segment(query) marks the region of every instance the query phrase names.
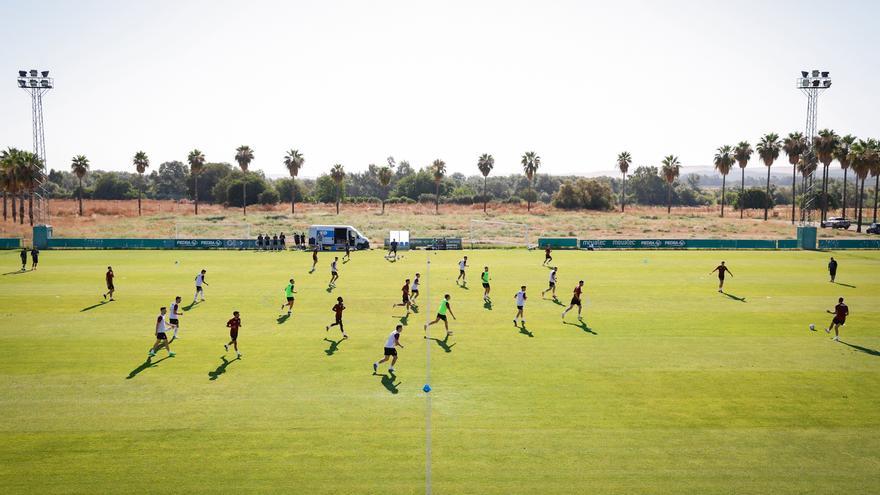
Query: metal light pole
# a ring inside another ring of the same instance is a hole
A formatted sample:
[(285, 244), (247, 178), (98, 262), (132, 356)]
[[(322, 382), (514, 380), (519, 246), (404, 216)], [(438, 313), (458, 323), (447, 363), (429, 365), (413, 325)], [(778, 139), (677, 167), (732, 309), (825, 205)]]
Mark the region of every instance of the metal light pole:
[[(801, 76), (796, 81), (796, 86), (807, 98), (807, 109), (805, 129), (805, 138), (808, 150), (804, 153), (804, 160), (809, 156), (815, 156), (815, 150), (813, 150), (813, 140), (817, 133), (817, 119), (818, 97), (827, 89), (831, 87), (832, 82), (828, 71), (813, 70), (809, 71), (801, 71)], [(801, 221), (805, 224), (811, 223), (813, 204), (813, 176), (815, 172), (811, 172), (804, 192), (804, 203), (802, 207)], [(793, 204), (795, 199), (796, 168), (793, 168)], [(823, 189), (826, 181), (823, 170)]]
[(37, 179), (38, 185), (32, 193), (35, 201), (36, 210), (35, 214), (37, 222), (42, 223), (47, 222), (49, 217), (48, 202), (48, 196), (45, 185), (48, 179), (46, 174), (47, 160), (45, 148), (45, 138), (43, 120), (43, 113), (42, 96), (54, 87), (54, 79), (50, 78), (48, 70), (39, 71), (35, 69), (29, 70), (18, 70), (17, 85), (31, 96), (32, 111), (33, 152), (45, 166)]

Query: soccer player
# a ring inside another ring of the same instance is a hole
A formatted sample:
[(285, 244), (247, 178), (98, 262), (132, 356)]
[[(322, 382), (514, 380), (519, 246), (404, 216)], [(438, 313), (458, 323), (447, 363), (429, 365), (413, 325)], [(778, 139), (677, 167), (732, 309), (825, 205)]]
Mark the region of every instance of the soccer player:
[(26, 248), (22, 248), (21, 253), (20, 251), (21, 267), (21, 271), (26, 271), (27, 255), (28, 252)]
[(373, 366), (374, 374), (377, 372), (379, 364), (386, 362), (390, 357), (391, 363), (388, 372), (393, 374), (398, 355), (395, 347), (405, 348), (400, 342), (400, 334), (403, 329), (402, 325), (398, 324), (393, 332), (387, 337), (384, 347), (384, 355), (382, 359), (374, 363)]
[(830, 276), (830, 282), (835, 282), (836, 275), (838, 264), (838, 263), (832, 256), (828, 264), (828, 269)]
[(568, 307), (563, 311), (562, 316), (563, 321), (568, 311), (572, 310), (576, 305), (578, 310), (578, 320), (581, 322), (582, 318), (581, 314), (582, 310), (581, 294), (583, 289), (584, 281), (580, 280), (577, 286), (573, 289), (573, 293), (572, 298)]
[(394, 260), (396, 260), (397, 256), (398, 242), (397, 240), (393, 240), (390, 242), (389, 257), (390, 257)]
[(411, 305), (415, 305), (415, 302), (419, 295), (420, 273), (416, 273), (411, 286)]
[(466, 275), (465, 270), (468, 266), (467, 262), (469, 257), (465, 256), (460, 260), (458, 264), (459, 270), (459, 274), (456, 280), (457, 285), (460, 281), (466, 284)]
[(165, 347), (168, 352), (169, 357), (174, 357), (175, 353), (170, 350), (170, 345), (166, 333), (166, 323), (165, 316), (167, 311), (167, 307), (160, 307), (160, 313), (156, 321), (155, 331), (156, 341), (148, 353), (149, 357), (155, 356), (157, 351), (163, 347)]
[(332, 311), (334, 311), (335, 315), (335, 322), (325, 327), (325, 331), (329, 331), (330, 327), (338, 325), (343, 335), (343, 339), (347, 339), (348, 337), (344, 330), (342, 318), (343, 311), (346, 309), (344, 305), (342, 297), (337, 297), (337, 304), (332, 307)]
[(402, 302), (399, 304), (395, 304), (391, 307), (394, 308), (400, 306), (406, 307), (407, 316), (410, 314), (410, 308), (411, 304), (410, 297), (410, 279), (406, 279), (404, 284), (401, 289), (402, 291)]
[(549, 284), (547, 289), (542, 292), (542, 299), (547, 292), (552, 292), (552, 298), (556, 301), (556, 292), (555, 294), (556, 289), (557, 275), (558, 267), (554, 266), (551, 271), (549, 277)]
[(848, 308), (846, 304), (844, 304), (844, 298), (840, 297), (834, 311), (827, 310), (827, 313), (835, 315), (832, 321), (828, 328), (825, 329), (826, 333), (830, 333), (831, 329), (834, 328), (835, 334), (834, 341), (839, 342), (839, 327), (845, 325), (846, 318), (848, 315)]
[(482, 285), (484, 289), (484, 293), (483, 297), (484, 301), (488, 302), (490, 300), (489, 295), (490, 291), (489, 274), (489, 269), (486, 265), (483, 272), (482, 271), (481, 277)]
[(286, 238), (283, 232), (279, 234), (279, 249), (282, 250), (286, 250)]
[(37, 268), (39, 257), (39, 250), (34, 246), (31, 250), (32, 267), (31, 270), (36, 270)]
[(277, 234), (273, 234), (271, 242), (271, 248), (273, 251), (278, 250), (279, 242)]
[(312, 250), (312, 254), (313, 264), (311, 268), (310, 273), (312, 273), (315, 271), (317, 263), (318, 263), (318, 247), (317, 242)]
[(256, 248), (258, 251), (262, 249), (263, 239), (263, 237), (261, 233), (259, 233), (256, 242)]
[(328, 284), (331, 287), (335, 287), (335, 283), (339, 278), (337, 265), (339, 257), (334, 257), (334, 259), (331, 263), (330, 267), (331, 271), (331, 278)]
[(229, 346), (232, 345), (236, 353), (237, 359), (242, 357), (237, 344), (237, 340), (239, 329), (241, 325), (240, 315), (238, 311), (234, 311), (231, 319), (227, 321), (226, 325), (229, 329), (230, 337), (230, 342), (224, 345), (225, 351), (228, 351)]
[(446, 315), (447, 311), (455, 320), (456, 318), (452, 311), (450, 302), (451, 298), (450, 294), (445, 294), (445, 295), (441, 302), (436, 318), (432, 321), (424, 325), (425, 331), (430, 326), (442, 320), (444, 324), (447, 336), (451, 336), (453, 332), (449, 331), (448, 322)]
[(545, 249), (545, 259), (543, 263), (542, 262), (542, 266), (546, 265), (552, 261), (551, 251), (551, 247), (548, 245)]
[(294, 303), (295, 298), (294, 297), (294, 280), (295, 279), (291, 278), (288, 285), (284, 289), (286, 297), (287, 302), (280, 307), (283, 312), (284, 306), (288, 307), (287, 315), (290, 316), (292, 311), (292, 307)]
[(721, 261), (721, 264), (714, 269), (711, 273), (718, 272), (719, 284), (718, 292), (720, 293), (723, 292), (723, 286), (725, 277), (725, 273), (729, 273), (732, 277), (732, 272), (727, 268), (724, 261)]
[(115, 276), (111, 266), (107, 266), (108, 271), (105, 275), (105, 279), (108, 292), (104, 293), (102, 297), (106, 300), (109, 296), (109, 301), (113, 301), (113, 294), (115, 290), (114, 284), (113, 280)]
[(199, 274), (195, 277), (195, 293), (194, 295), (193, 304), (198, 303), (197, 299), (201, 296), (201, 301), (205, 301), (205, 298), (203, 289), (203, 285), (207, 286), (208, 284), (205, 280), (206, 270), (202, 269)]
[(514, 298), (516, 302), (517, 310), (516, 316), (513, 320), (514, 325), (517, 326), (517, 319), (521, 320), (522, 325), (525, 325), (524, 313), (524, 309), (525, 303), (527, 299), (526, 290), (526, 285), (521, 286), (521, 290), (515, 294)]
[(170, 304), (170, 313), (168, 321), (173, 329), (173, 333), (172, 340), (176, 340), (178, 338), (179, 320), (180, 316), (184, 311), (180, 308), (180, 304), (182, 299), (180, 296), (176, 296), (174, 301)]
[(343, 259), (351, 260), (350, 259), (350, 243), (346, 242), (345, 247), (345, 253), (343, 257)]

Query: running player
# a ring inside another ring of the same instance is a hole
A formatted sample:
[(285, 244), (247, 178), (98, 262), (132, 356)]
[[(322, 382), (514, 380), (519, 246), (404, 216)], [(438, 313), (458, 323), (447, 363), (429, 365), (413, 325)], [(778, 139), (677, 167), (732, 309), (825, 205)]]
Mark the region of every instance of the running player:
[(149, 357), (155, 356), (157, 351), (163, 347), (167, 349), (169, 357), (174, 357), (175, 353), (170, 350), (170, 345), (166, 333), (166, 323), (165, 316), (167, 311), (167, 307), (160, 307), (160, 313), (156, 321), (155, 331), (156, 341), (148, 353)]
[(236, 353), (237, 358), (241, 358), (242, 356), (238, 349), (237, 340), (239, 329), (241, 325), (240, 315), (238, 311), (234, 311), (231, 319), (227, 321), (226, 325), (229, 329), (230, 337), (230, 342), (224, 345), (225, 351), (228, 351), (229, 346), (232, 345)]
[(832, 256), (828, 264), (828, 269), (830, 276), (830, 282), (835, 282), (836, 275), (838, 264), (838, 263)]
[(543, 263), (542, 262), (542, 266), (546, 265), (552, 261), (551, 251), (551, 247), (548, 245), (545, 249), (545, 259)]
[(514, 326), (517, 326), (517, 319), (521, 320), (521, 324), (525, 327), (524, 310), (525, 303), (527, 299), (526, 290), (526, 285), (521, 286), (521, 290), (515, 294), (514, 298), (516, 302), (517, 310), (516, 316), (513, 320)]
[(406, 308), (407, 315), (411, 314), (410, 313), (411, 302), (410, 299), (410, 279), (406, 279), (404, 284), (401, 289), (402, 291), (402, 302), (399, 304), (394, 304), (391, 308), (402, 306)]
[(37, 268), (39, 257), (39, 250), (34, 246), (31, 250), (32, 267), (31, 270), (36, 270)]
[(344, 330), (342, 318), (343, 311), (346, 309), (344, 305), (342, 297), (337, 297), (337, 304), (332, 307), (332, 311), (334, 311), (335, 315), (335, 322), (325, 327), (325, 331), (329, 331), (330, 327), (338, 325), (343, 335), (343, 339), (347, 339), (348, 337)]
[(469, 266), (467, 265), (468, 257), (464, 256), (462, 260), (460, 260), (458, 264), (459, 270), (459, 274), (456, 280), (457, 285), (460, 281), (464, 284), (466, 284), (466, 276), (465, 269)]
[(173, 330), (172, 340), (178, 339), (179, 319), (183, 311), (180, 307), (180, 304), (182, 299), (180, 296), (176, 296), (174, 301), (170, 304), (170, 311), (169, 322)]
[(403, 329), (402, 325), (398, 324), (393, 332), (387, 337), (384, 347), (384, 355), (382, 359), (373, 364), (374, 375), (378, 369), (378, 365), (385, 362), (390, 358), (391, 360), (389, 369), (389, 373), (393, 373), (395, 364), (398, 356), (396, 347), (405, 348), (400, 342), (400, 334)]
[(568, 307), (563, 311), (562, 316), (563, 321), (568, 311), (572, 310), (576, 305), (578, 309), (578, 320), (581, 321), (582, 319), (581, 313), (582, 311), (582, 305), (581, 298), (584, 282), (583, 280), (580, 280), (577, 286), (573, 289), (573, 293), (572, 298)]
[(330, 267), (331, 271), (331, 278), (328, 284), (331, 287), (335, 287), (335, 281), (339, 279), (337, 265), (339, 257), (334, 257), (334, 259), (331, 263)]
[(418, 298), (419, 294), (420, 277), (420, 273), (416, 273), (411, 286), (411, 305), (415, 306), (416, 299)]
[(839, 342), (839, 327), (845, 325), (846, 318), (848, 315), (848, 308), (846, 304), (844, 304), (844, 298), (840, 297), (834, 311), (827, 310), (827, 313), (835, 315), (832, 321), (828, 328), (825, 329), (826, 333), (830, 333), (831, 329), (834, 328), (835, 334), (834, 341)]
[(388, 256), (392, 259), (396, 261), (397, 258), (398, 242), (397, 240), (392, 240), (390, 243), (390, 247)]
[(455, 320), (456, 318), (451, 308), (451, 304), (450, 302), (451, 298), (450, 294), (446, 294), (442, 300), (436, 317), (434, 320), (424, 325), (425, 331), (430, 326), (442, 320), (444, 324), (447, 336), (454, 334), (449, 329), (446, 315), (447, 311)]
[(350, 247), (351, 249), (350, 243), (346, 242), (345, 245), (345, 253), (343, 257), (344, 260), (350, 260)]
[(317, 263), (318, 263), (318, 247), (317, 242), (312, 250), (312, 254), (313, 264), (311, 268), (310, 273), (312, 273), (315, 271)]
[(203, 285), (207, 286), (208, 284), (205, 280), (206, 270), (202, 269), (199, 274), (195, 277), (195, 285), (196, 285), (194, 297), (193, 304), (197, 303), (200, 295), (201, 297), (201, 301), (205, 301), (205, 298), (203, 289)]
[(490, 301), (489, 293), (490, 293), (489, 273), (489, 269), (486, 265), (483, 272), (482, 271), (481, 277), (482, 285), (484, 289), (484, 293), (483, 298), (486, 303)]
[(284, 289), (286, 297), (286, 303), (281, 306), (282, 312), (285, 306), (288, 308), (287, 315), (290, 316), (292, 311), (292, 307), (294, 303), (295, 298), (294, 297), (294, 280), (295, 279), (291, 278), (288, 285)]
[(107, 266), (108, 271), (105, 275), (105, 280), (108, 291), (102, 295), (105, 300), (109, 298), (110, 301), (113, 301), (113, 294), (115, 290), (114, 283), (113, 281), (115, 276), (111, 266)]
[(21, 271), (26, 271), (27, 255), (28, 252), (26, 248), (22, 248), (21, 253), (20, 251), (21, 267)]
[(732, 272), (727, 268), (723, 260), (720, 265), (715, 268), (711, 273), (718, 272), (719, 284), (718, 292), (720, 293), (723, 292), (723, 286), (725, 277), (725, 273), (729, 273), (732, 277)]
[(558, 267), (554, 266), (551, 271), (549, 277), (549, 283), (548, 288), (544, 291), (542, 291), (542, 299), (547, 292), (551, 292), (553, 300), (557, 300), (556, 293), (556, 289), (557, 275)]

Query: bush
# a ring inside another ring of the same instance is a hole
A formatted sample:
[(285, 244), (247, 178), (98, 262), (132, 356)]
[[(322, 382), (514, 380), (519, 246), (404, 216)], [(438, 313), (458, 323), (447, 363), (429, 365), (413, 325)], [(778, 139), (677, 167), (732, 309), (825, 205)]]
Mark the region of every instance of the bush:
[(755, 188), (751, 188), (746, 190), (743, 194), (738, 197), (735, 206), (739, 209), (747, 208), (748, 209), (754, 209), (773, 208), (774, 204), (772, 198), (767, 195), (765, 189)]
[(290, 178), (285, 178), (274, 181), (274, 186), (279, 196), (279, 200), (285, 202), (291, 202), (292, 194), (294, 197), (296, 202), (302, 202), (306, 200), (307, 192), (304, 186), (300, 182)]
[(386, 204), (414, 204), (417, 202), (416, 201), (410, 198), (406, 197), (394, 197), (387, 200), (386, 199)]
[(258, 200), (260, 204), (267, 205), (273, 205), (279, 203), (280, 199), (280, 194), (275, 190), (271, 188), (265, 190), (258, 195)]
[[(323, 203), (336, 203), (337, 185), (330, 175), (325, 174), (318, 177), (316, 181), (313, 193), (313, 197), (316, 202)], [(346, 185), (344, 180), (340, 186), (339, 197), (340, 201), (344, 201), (346, 196)]]
[(610, 185), (607, 181), (580, 178), (573, 182), (569, 180), (563, 182), (552, 200), (555, 207), (566, 209), (573, 209), (610, 210), (613, 200), (613, 196)]
[(258, 204), (260, 194), (270, 187), (261, 174), (250, 172), (246, 174), (236, 171), (229, 174), (216, 184), (213, 191), (215, 197), (219, 202), (233, 206), (239, 207), (243, 205), (244, 184), (247, 183), (247, 205)]
[(137, 191), (133, 189), (131, 183), (114, 173), (106, 173), (99, 178), (95, 184), (94, 190), (91, 196), (95, 199), (115, 200), (128, 199), (137, 197)]
[(436, 195), (435, 194), (427, 193), (421, 193), (418, 197), (418, 202), (421, 203), (435, 203), (436, 199)]
[(508, 198), (503, 202), (507, 204), (520, 205), (524, 203), (524, 201), (519, 197), (514, 195)]

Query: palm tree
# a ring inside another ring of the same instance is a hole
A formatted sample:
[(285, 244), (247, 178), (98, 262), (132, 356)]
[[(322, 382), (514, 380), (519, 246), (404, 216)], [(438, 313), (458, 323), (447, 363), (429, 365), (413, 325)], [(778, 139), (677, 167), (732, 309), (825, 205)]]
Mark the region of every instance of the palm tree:
[(489, 154), (484, 154), (479, 157), (478, 162), (478, 168), (484, 178), (484, 187), (483, 191), (484, 207), (484, 215), (487, 210), (487, 177), (494, 167), (494, 157)]
[(617, 157), (617, 164), (618, 168), (622, 174), (622, 182), (621, 205), (621, 211), (624, 212), (625, 210), (626, 175), (628, 171), (628, 169), (632, 162), (631, 154), (627, 151), (625, 151), (620, 153)]
[(143, 174), (149, 166), (149, 160), (147, 154), (142, 151), (138, 151), (133, 158), (133, 163), (140, 177), (139, 179), (138, 196), (138, 211), (139, 217), (142, 213), (141, 206), (141, 201), (143, 186)]
[(248, 145), (242, 145), (237, 148), (236, 151), (235, 159), (242, 171), (244, 175), (242, 183), (243, 187), (243, 214), (246, 218), (246, 187), (248, 167), (254, 158), (254, 152)]
[(719, 148), (718, 148), (714, 158), (714, 166), (722, 176), (721, 214), (722, 219), (724, 216), (725, 197), (726, 187), (726, 176), (729, 172), (735, 162), (733, 147), (729, 145), (725, 145)]
[(782, 145), (779, 140), (778, 134), (774, 133), (769, 133), (762, 137), (756, 146), (756, 150), (759, 156), (767, 168), (767, 180), (765, 204), (764, 220), (768, 220), (768, 213), (770, 201), (770, 170), (773, 163), (779, 156)]
[(337, 216), (339, 213), (341, 192), (343, 181), (345, 177), (345, 172), (343, 166), (338, 163), (331, 168), (330, 175), (333, 180), (336, 184), (336, 210)]
[(880, 142), (874, 139), (869, 139), (868, 141), (872, 150), (869, 166), (870, 173), (875, 179), (874, 195), (873, 222), (877, 223), (878, 199), (878, 188), (880, 188)]
[(435, 213), (439, 214), (439, 187), (446, 173), (446, 165), (444, 161), (440, 159), (437, 159), (432, 163), (431, 168), (435, 185)]
[(742, 141), (736, 145), (734, 152), (734, 157), (738, 164), (741, 170), (741, 182), (740, 205), (741, 219), (744, 218), (744, 171), (753, 152), (750, 143), (746, 141)]
[(679, 175), (681, 166), (677, 157), (673, 155), (670, 155), (663, 158), (662, 162), (661, 172), (667, 184), (667, 213), (671, 214), (671, 197), (672, 185), (673, 183)]
[(835, 159), (837, 159), (841, 167), (844, 171), (843, 188), (843, 207), (842, 216), (846, 218), (847, 196), (847, 175), (850, 164), (849, 155), (852, 144), (856, 141), (856, 137), (849, 134), (840, 138), (838, 145), (833, 154)]
[(534, 150), (526, 153), (522, 156), (521, 163), (525, 174), (528, 180), (529, 186), (529, 192), (527, 200), (527, 210), (530, 211), (533, 181), (536, 173), (541, 164), (541, 160)]
[(9, 148), (0, 153), (0, 183), (2, 183), (3, 193), (3, 218), (6, 222), (8, 218), (7, 207), (8, 209), (8, 196), (12, 196), (12, 209), (13, 223), (17, 218), (15, 196), (17, 183), (15, 175), (15, 171), (17, 162), (20, 158), (20, 151), (15, 148)]
[(796, 182), (796, 176), (797, 166), (801, 156), (808, 148), (802, 133), (798, 132), (794, 132), (789, 134), (787, 138), (784, 139), (782, 148), (786, 153), (793, 169), (792, 182), (792, 214), (791, 223), (795, 224)]
[(204, 155), (199, 149), (193, 149), (188, 155), (187, 160), (190, 166), (190, 170), (193, 177), (194, 185), (194, 201), (195, 215), (198, 215), (199, 196), (198, 195), (198, 176), (203, 169), (206, 160)]
[(388, 194), (388, 187), (394, 175), (393, 171), (390, 166), (385, 165), (378, 169), (377, 176), (379, 181), (384, 190), (384, 196), (382, 200), (382, 213), (384, 216), (385, 206), (386, 201)]
[(305, 160), (302, 154), (297, 149), (292, 149), (287, 152), (284, 158), (283, 162), (288, 170), (293, 182), (291, 190), (291, 210), (292, 214), (295, 213), (296, 181), (299, 172), (303, 165)]
[(20, 203), (20, 213), (19, 215), (20, 223), (23, 223), (23, 211), (24, 193), (26, 190), (28, 197), (28, 212), (29, 224), (33, 227), (33, 199), (36, 189), (41, 182), (44, 167), (43, 162), (37, 155), (31, 152), (22, 152), (22, 164), (20, 177), (22, 190), (22, 197)]
[(81, 217), (83, 214), (82, 194), (83, 186), (82, 182), (89, 169), (89, 160), (83, 155), (78, 155), (73, 158), (71, 164), (71, 171), (78, 179), (79, 183), (78, 192), (79, 214)]
[(840, 141), (840, 137), (832, 130), (824, 129), (819, 131), (818, 135), (813, 138), (813, 147), (816, 153), (818, 159), (823, 165), (822, 199), (821, 204), (822, 211), (821, 216), (822, 221), (826, 220), (828, 205), (828, 193), (829, 171), (830, 165), (833, 159), (834, 153)]
[(858, 207), (857, 232), (861, 232), (863, 213), (863, 206), (865, 181), (871, 169), (872, 159), (872, 154), (876, 154), (876, 150), (872, 149), (872, 141), (859, 140), (851, 145), (851, 149), (850, 158), (851, 166), (856, 174), (857, 180), (861, 180), (861, 184), (859, 192)]

